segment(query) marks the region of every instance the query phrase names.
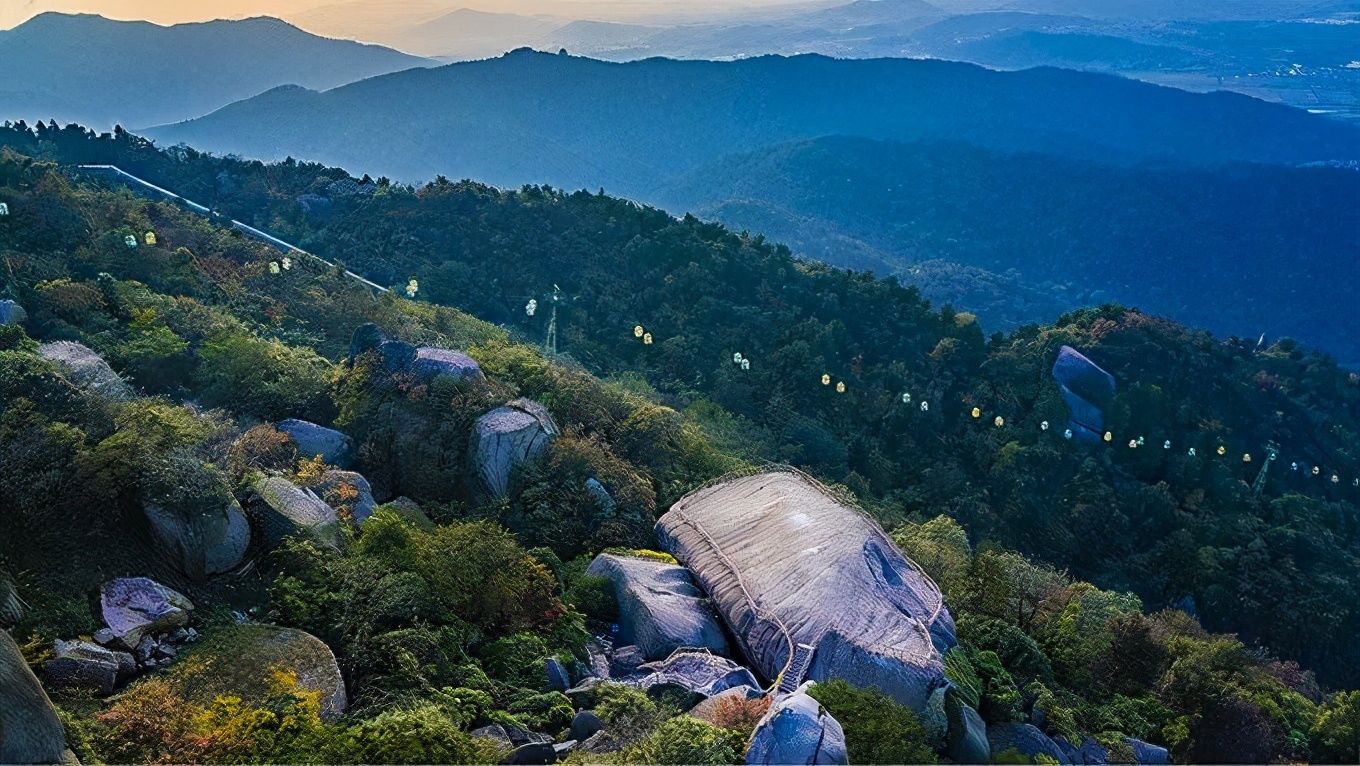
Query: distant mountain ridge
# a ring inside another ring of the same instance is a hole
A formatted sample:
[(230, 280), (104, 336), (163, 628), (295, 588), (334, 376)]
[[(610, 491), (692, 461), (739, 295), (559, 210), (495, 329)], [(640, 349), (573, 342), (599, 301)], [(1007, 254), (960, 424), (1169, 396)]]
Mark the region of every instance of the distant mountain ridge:
[(429, 65), (434, 62), (382, 47), (314, 36), (282, 21), (268, 17), (164, 26), (143, 22), (115, 21), (98, 16), (44, 13), (11, 30), (0, 31), (0, 60), (5, 61), (4, 83), (0, 85), (0, 119), (76, 121), (107, 129), (115, 123), (136, 127), (186, 119), (286, 83), (322, 90), (380, 74)]
[(412, 180), (444, 175), (473, 178), (504, 186), (543, 181), (566, 187), (600, 187), (645, 199), (670, 178), (726, 155), (782, 142), (838, 134), (899, 141), (949, 139), (1004, 151), (1038, 151), (1114, 162), (1169, 161), (1196, 163), (1243, 161), (1289, 164), (1360, 157), (1360, 129), (1233, 94), (1193, 94), (1103, 75), (1043, 68), (1002, 73), (955, 62), (900, 59), (840, 60), (811, 55), (719, 62), (652, 59), (620, 64), (521, 50), (498, 58), (376, 77), (318, 94), (276, 94), (235, 103), (205, 117), (147, 131), (164, 143), (185, 142), (208, 149), (264, 158), (303, 157)]

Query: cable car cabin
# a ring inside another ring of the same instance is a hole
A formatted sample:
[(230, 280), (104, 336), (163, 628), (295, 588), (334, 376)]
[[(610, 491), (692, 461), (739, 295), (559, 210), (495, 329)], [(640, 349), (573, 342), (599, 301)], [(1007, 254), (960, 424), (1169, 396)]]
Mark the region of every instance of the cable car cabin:
[(7, 203), (0, 203), (0, 216), (9, 216), (9, 208)]
[(147, 246), (155, 246), (157, 243), (157, 237), (154, 231), (147, 231), (144, 236), (144, 241)]
[(138, 245), (136, 237), (132, 235), (127, 235), (124, 240), (126, 246), (130, 249), (135, 249)]

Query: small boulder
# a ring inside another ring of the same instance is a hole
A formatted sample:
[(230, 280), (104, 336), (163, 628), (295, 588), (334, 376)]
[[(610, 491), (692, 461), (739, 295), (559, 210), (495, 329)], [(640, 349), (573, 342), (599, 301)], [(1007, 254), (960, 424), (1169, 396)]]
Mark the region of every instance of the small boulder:
[(537, 459), (561, 432), (543, 404), (526, 399), (518, 399), (478, 417), (472, 431), (469, 452), (477, 493), (488, 499), (497, 500), (507, 497), (511, 473), (518, 467)]
[(356, 472), (335, 469), (331, 469), (324, 472), (315, 490), (325, 503), (340, 513), (346, 515), (357, 524), (361, 524), (369, 518), (377, 507), (370, 484), (364, 476)]
[(430, 381), (438, 377), (443, 376), (456, 380), (480, 380), (485, 377), (477, 362), (465, 354), (455, 351), (432, 347), (421, 347), (416, 349), (414, 359), (411, 364), (411, 369), (422, 381)]
[(716, 613), (685, 567), (654, 560), (606, 553), (595, 557), (586, 573), (610, 580), (619, 606), (619, 641), (637, 645), (649, 660), (663, 659), (681, 647), (705, 648), (720, 655), (729, 655), (730, 649)]
[(560, 661), (553, 657), (549, 657), (544, 661), (545, 671), (548, 681), (549, 688), (554, 691), (564, 692), (572, 687), (570, 674)]
[(1164, 766), (1170, 763), (1169, 751), (1164, 747), (1126, 736), (1125, 741), (1132, 749), (1135, 763), (1150, 766)]
[(39, 344), (38, 352), (41, 356), (57, 364), (71, 383), (86, 392), (107, 398), (120, 400), (132, 398), (133, 390), (107, 363), (100, 355), (81, 343), (70, 341), (57, 341)]
[(612, 496), (600, 481), (592, 477), (586, 480), (584, 484), (586, 490), (591, 496), (595, 502), (598, 518), (610, 518), (614, 516), (616, 505)]
[(751, 738), (746, 755), (746, 764), (778, 765), (817, 764), (849, 764), (843, 729), (837, 720), (806, 692), (813, 682), (807, 682), (795, 692), (776, 701), (757, 726)]
[[(44, 663), (43, 672), (48, 684), (54, 688), (89, 690), (99, 696), (111, 694), (116, 687), (121, 675), (125, 676), (136, 670), (134, 664), (129, 671), (118, 653), (89, 641), (74, 640), (70, 641), (56, 640), (53, 646), (53, 658)], [(126, 662), (131, 663), (131, 655), (126, 655)]]
[(290, 418), (279, 422), (274, 426), (280, 431), (288, 435), (296, 444), (300, 456), (304, 458), (313, 458), (319, 455), (326, 464), (344, 468), (350, 468), (354, 459), (354, 445), (350, 437), (336, 430), (324, 427), (311, 422), (294, 418)]
[(607, 731), (600, 731), (576, 745), (576, 752), (592, 754), (604, 754), (615, 753), (622, 749), (623, 745), (618, 739)]
[(638, 668), (647, 661), (647, 657), (639, 646), (629, 644), (615, 649), (610, 658), (610, 675), (621, 677), (630, 675), (637, 672)]
[(0, 630), (0, 764), (41, 764), (69, 762), (65, 730), (52, 703), (25, 661), (19, 649), (7, 631)]
[(604, 728), (603, 722), (593, 711), (583, 710), (577, 713), (570, 724), (569, 735), (570, 739), (580, 742), (584, 742)]
[(525, 766), (545, 766), (556, 763), (557, 755), (553, 742), (546, 743), (530, 743), (518, 746), (500, 762), (501, 764)]
[(495, 743), (498, 748), (506, 750), (510, 750), (514, 748), (514, 743), (511, 739), (503, 726), (495, 723), (474, 729), (469, 732), (471, 737), (490, 740)]
[(149, 578), (148, 577), (117, 578), (104, 584), (100, 593), (101, 615), (114, 636), (112, 644), (122, 649), (133, 650), (147, 636), (186, 625), (194, 607), (191, 601), (182, 594)]
[(1071, 763), (1083, 766), (1104, 766), (1108, 763), (1109, 755), (1108, 751), (1095, 740), (1089, 736), (1084, 739), (1080, 747), (1074, 746), (1063, 737), (1059, 736), (1052, 739), (1066, 755)]
[(1014, 751), (1031, 760), (1042, 754), (1060, 764), (1071, 764), (1070, 758), (1055, 742), (1035, 726), (1025, 723), (1008, 722), (987, 726), (987, 737), (991, 754), (994, 759), (1003, 752)]
[(23, 307), (13, 300), (6, 299), (0, 301), (0, 325), (21, 324), (27, 319), (27, 313)]
[(335, 510), (325, 503), (311, 489), (303, 489), (280, 477), (262, 477), (253, 486), (257, 501), (254, 506), (265, 541), (271, 548), (277, 546), (284, 538), (294, 535), (305, 535), (332, 548), (339, 549), (341, 545), (340, 522)]
[(250, 545), (251, 537), (249, 522), (236, 500), (232, 498), (219, 509), (197, 509), (187, 512), (147, 502), (143, 510), (155, 545), (183, 574), (195, 579), (227, 572), (241, 564)]

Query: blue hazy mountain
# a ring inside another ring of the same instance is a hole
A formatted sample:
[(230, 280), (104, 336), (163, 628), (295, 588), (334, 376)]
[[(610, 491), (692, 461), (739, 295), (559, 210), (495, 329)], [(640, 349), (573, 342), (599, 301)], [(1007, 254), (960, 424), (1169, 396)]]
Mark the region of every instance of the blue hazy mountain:
[(645, 199), (669, 179), (726, 155), (789, 141), (839, 134), (892, 140), (949, 139), (1005, 151), (1035, 151), (1114, 162), (1157, 160), (1197, 163), (1244, 161), (1288, 164), (1360, 159), (1360, 128), (1233, 94), (1193, 94), (1109, 76), (1053, 69), (1001, 72), (954, 62), (900, 59), (836, 60), (819, 56), (765, 57), (729, 62), (650, 60), (612, 64), (578, 57), (518, 51), (499, 58), (396, 73), (321, 92), (292, 88), (275, 90), (231, 105), (205, 117), (148, 131), (163, 143), (183, 142), (210, 150), (263, 158), (304, 157), (404, 179), (420, 179), (442, 174), (510, 186), (539, 181), (567, 187), (604, 188)]
[(114, 21), (97, 16), (44, 13), (11, 30), (0, 31), (0, 74), (0, 119), (77, 121), (96, 127), (152, 125), (202, 115), (224, 105), (283, 84), (296, 84), (311, 88), (329, 88), (376, 75), (431, 64), (426, 60), (381, 47), (313, 36), (277, 19), (267, 18), (161, 26), (145, 22)]

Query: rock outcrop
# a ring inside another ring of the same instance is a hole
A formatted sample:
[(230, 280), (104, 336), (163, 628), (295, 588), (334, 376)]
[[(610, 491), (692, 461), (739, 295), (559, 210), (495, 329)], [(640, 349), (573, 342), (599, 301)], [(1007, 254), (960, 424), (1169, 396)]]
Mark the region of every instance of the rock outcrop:
[(319, 456), (326, 464), (344, 468), (350, 468), (354, 460), (354, 443), (348, 436), (336, 430), (324, 427), (311, 422), (290, 417), (274, 425), (280, 431), (288, 435), (296, 445), (300, 457), (310, 459)]
[(619, 608), (619, 627), (617, 642), (639, 646), (648, 660), (663, 659), (682, 647), (705, 648), (722, 655), (729, 654), (729, 646), (711, 605), (694, 583), (689, 571), (682, 567), (653, 560), (605, 553), (596, 557), (587, 570), (587, 574), (610, 579)]
[(838, 721), (820, 706), (818, 702), (806, 693), (811, 685), (810, 681), (795, 692), (776, 701), (757, 726), (750, 741), (746, 755), (746, 763), (765, 766), (810, 764), (848, 764), (848, 754), (843, 730)]
[(478, 417), (472, 432), (469, 452), (476, 492), (486, 499), (502, 499), (508, 494), (510, 477), (513, 470), (539, 457), (560, 433), (558, 427), (545, 407), (540, 403), (526, 399), (518, 399)]
[(275, 548), (286, 536), (305, 535), (319, 542), (337, 549), (341, 546), (340, 521), (335, 511), (311, 490), (301, 488), (280, 477), (262, 477), (252, 487), (257, 499), (253, 506), (266, 544)]
[(759, 684), (751, 671), (729, 659), (703, 651), (691, 651), (681, 650), (664, 660), (646, 663), (640, 666), (638, 672), (645, 674), (639, 677), (624, 679), (624, 683), (645, 689), (649, 694), (661, 696), (671, 691), (690, 696), (689, 706), (730, 689), (741, 687), (758, 688)]
[(800, 472), (784, 470), (733, 479), (696, 491), (678, 501), (656, 524), (657, 535), (664, 547), (686, 565), (710, 597), (754, 668), (769, 680), (779, 676), (789, 663), (792, 647), (805, 644), (813, 649), (805, 677), (815, 680), (843, 679), (858, 686), (876, 688), (920, 712), (934, 691), (946, 684), (942, 654), (956, 644), (953, 621), (934, 582), (902, 554), (872, 518), (846, 504)]
[(145, 636), (169, 631), (186, 625), (194, 607), (191, 601), (182, 594), (149, 578), (131, 577), (112, 580), (102, 585), (100, 595), (101, 614), (112, 635), (112, 645), (128, 651), (134, 650)]
[(133, 396), (132, 389), (107, 363), (101, 356), (81, 343), (70, 341), (57, 341), (39, 344), (38, 352), (41, 356), (57, 364), (71, 383), (83, 391), (112, 399), (127, 399)]
[(385, 371), (390, 374), (408, 373), (422, 382), (429, 383), (441, 377), (457, 380), (483, 380), (484, 375), (476, 361), (461, 352), (435, 347), (418, 347), (402, 341), (390, 339), (376, 324), (368, 323), (358, 327), (352, 337), (349, 356), (351, 364), (361, 354), (371, 351), (376, 352)]
[(1132, 749), (1135, 763), (1148, 766), (1164, 766), (1170, 763), (1169, 751), (1164, 747), (1126, 736), (1125, 743)]
[(1062, 346), (1052, 369), (1052, 374), (1069, 409), (1070, 417), (1068, 426), (1076, 436), (1089, 441), (1101, 439), (1104, 429), (1104, 408), (1115, 394), (1115, 378), (1076, 350), (1068, 346)]
[(28, 666), (14, 641), (6, 631), (0, 629), (0, 764), (48, 764), (74, 761), (67, 750), (65, 731), (61, 721), (41, 685)]

